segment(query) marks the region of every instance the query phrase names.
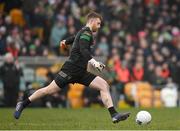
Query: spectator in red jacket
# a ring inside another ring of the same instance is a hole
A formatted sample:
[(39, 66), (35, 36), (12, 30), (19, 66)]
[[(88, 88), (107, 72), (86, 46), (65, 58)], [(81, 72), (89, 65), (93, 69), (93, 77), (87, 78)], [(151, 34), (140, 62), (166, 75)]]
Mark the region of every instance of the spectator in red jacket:
[(168, 65), (169, 64), (165, 63), (162, 65), (162, 69), (161, 76), (166, 79), (170, 76), (170, 71), (168, 67)]
[(119, 81), (120, 82), (125, 84), (126, 83), (130, 81), (130, 72), (128, 68), (127, 69), (127, 65), (126, 61), (123, 61), (120, 67), (117, 71), (117, 77)]
[(144, 72), (143, 63), (139, 62), (136, 62), (132, 70), (132, 80), (138, 81), (142, 81), (144, 76)]

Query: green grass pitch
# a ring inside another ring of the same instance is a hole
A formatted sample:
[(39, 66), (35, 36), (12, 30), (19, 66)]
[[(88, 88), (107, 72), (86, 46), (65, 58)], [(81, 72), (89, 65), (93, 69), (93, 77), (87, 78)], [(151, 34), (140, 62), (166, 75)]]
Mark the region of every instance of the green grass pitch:
[(150, 112), (152, 116), (152, 121), (149, 125), (141, 126), (136, 124), (135, 121), (135, 117), (137, 112), (144, 109), (142, 109), (134, 108), (126, 109), (122, 109), (124, 110), (118, 109), (118, 110), (123, 112), (128, 111), (132, 112), (130, 118), (126, 121), (115, 124), (112, 123), (108, 112), (105, 108), (98, 108), (68, 109), (58, 109), (36, 108), (29, 108), (25, 110), (24, 111), (21, 118), (19, 120), (15, 120), (12, 116), (14, 109), (1, 108), (0, 111), (0, 130), (20, 130), (18, 129), (27, 130), (35, 130), (33, 129), (40, 130), (70, 130), (74, 129), (74, 130), (78, 129), (80, 130), (84, 129), (85, 130), (154, 130), (152, 129), (160, 130), (158, 129), (165, 130), (180, 130), (180, 108), (174, 108), (170, 109), (166, 108), (158, 109), (145, 109), (146, 110)]

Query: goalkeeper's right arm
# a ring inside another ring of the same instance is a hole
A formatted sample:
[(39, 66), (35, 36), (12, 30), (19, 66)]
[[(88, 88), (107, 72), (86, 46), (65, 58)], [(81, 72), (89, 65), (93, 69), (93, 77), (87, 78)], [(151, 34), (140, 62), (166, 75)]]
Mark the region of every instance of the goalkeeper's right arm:
[(65, 48), (67, 48), (67, 45), (72, 45), (74, 41), (75, 37), (76, 36), (70, 36), (72, 37), (68, 37), (67, 39), (60, 41), (60, 47), (64, 49)]

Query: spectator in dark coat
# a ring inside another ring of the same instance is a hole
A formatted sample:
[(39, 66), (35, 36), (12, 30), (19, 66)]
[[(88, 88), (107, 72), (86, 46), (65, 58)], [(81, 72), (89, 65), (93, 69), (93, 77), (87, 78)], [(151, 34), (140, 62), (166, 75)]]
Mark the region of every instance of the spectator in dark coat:
[(20, 77), (22, 74), (22, 72), (19, 66), (19, 65), (14, 62), (14, 56), (13, 58), (12, 54), (8, 53), (5, 56), (5, 60), (4, 64), (0, 67), (0, 77), (3, 83), (4, 93), (4, 103), (6, 107), (14, 107), (16, 104), (18, 98), (19, 88), (20, 81)]

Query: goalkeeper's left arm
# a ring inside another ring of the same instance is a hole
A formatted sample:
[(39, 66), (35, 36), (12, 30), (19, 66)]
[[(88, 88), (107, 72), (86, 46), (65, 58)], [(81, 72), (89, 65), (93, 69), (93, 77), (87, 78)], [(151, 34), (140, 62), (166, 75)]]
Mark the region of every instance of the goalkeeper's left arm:
[(89, 44), (89, 42), (86, 38), (85, 40), (84, 37), (80, 37), (79, 43), (81, 55), (82, 54), (84, 58), (85, 60), (86, 58), (86, 62), (87, 61), (92, 65), (100, 72), (102, 72), (105, 67), (106, 66), (102, 63), (95, 60), (91, 55), (90, 51), (88, 50), (90, 42)]
[(92, 65), (100, 72), (102, 72), (105, 67), (106, 66), (102, 63), (97, 61), (93, 58), (88, 61), (91, 65)]

